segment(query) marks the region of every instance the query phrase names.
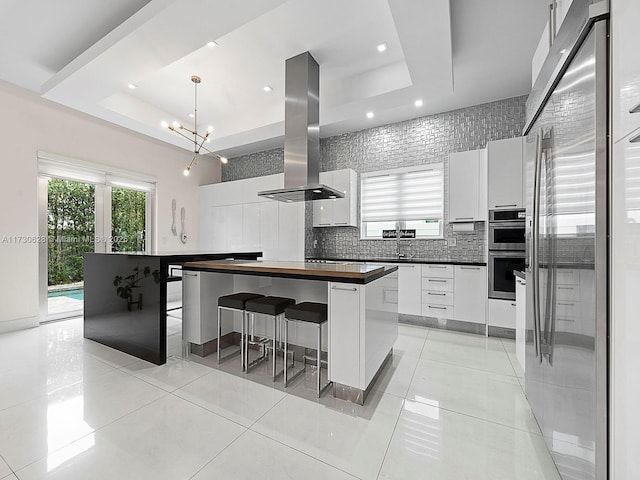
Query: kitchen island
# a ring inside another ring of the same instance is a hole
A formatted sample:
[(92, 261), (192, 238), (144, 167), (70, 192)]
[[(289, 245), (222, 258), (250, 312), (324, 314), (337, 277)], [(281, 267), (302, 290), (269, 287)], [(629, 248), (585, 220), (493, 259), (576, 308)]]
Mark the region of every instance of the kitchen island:
[(130, 253), (84, 253), (84, 337), (158, 365), (166, 364), (167, 350), (167, 283), (174, 281), (181, 281), (182, 277), (173, 273), (171, 266), (179, 267), (183, 262), (232, 258), (239, 259), (255, 259), (262, 256), (262, 252), (222, 253), (194, 253), (181, 252), (158, 254)]
[[(191, 344), (202, 345), (218, 338), (215, 323), (218, 297), (239, 292), (248, 292), (293, 298), (299, 303), (306, 301), (328, 303), (328, 312), (327, 347), (329, 380), (334, 383), (334, 396), (363, 404), (379, 373), (390, 358), (398, 334), (397, 283), (397, 267), (389, 265), (371, 265), (340, 263), (320, 264), (297, 262), (254, 261), (224, 261), (189, 262), (184, 264), (183, 299), (183, 336)], [(289, 332), (289, 343), (308, 348), (315, 348), (314, 330), (301, 325), (293, 325)], [(234, 322), (226, 321), (222, 336), (240, 331), (240, 315), (227, 312), (229, 321), (234, 314)], [(256, 334), (267, 334), (266, 326), (260, 324), (256, 326)]]

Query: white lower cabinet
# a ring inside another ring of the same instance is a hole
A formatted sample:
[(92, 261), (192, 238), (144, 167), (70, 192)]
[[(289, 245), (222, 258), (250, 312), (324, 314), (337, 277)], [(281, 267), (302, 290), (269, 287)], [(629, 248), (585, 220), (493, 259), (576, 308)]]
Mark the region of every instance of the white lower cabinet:
[(487, 324), (490, 326), (500, 327), (514, 329), (516, 328), (516, 302), (512, 300), (488, 299), (488, 315)]
[(403, 265), (398, 265), (398, 312), (402, 314), (421, 315), (421, 265), (417, 264)]
[(454, 319), (469, 322), (485, 324), (486, 319), (485, 317), (487, 297), (487, 280), (486, 267), (482, 266), (460, 265), (455, 265), (454, 312)]
[(335, 283), (329, 283), (329, 317), (332, 319), (329, 326), (329, 341), (331, 346), (329, 364), (329, 377), (331, 381), (346, 385), (360, 385), (360, 323), (354, 319), (360, 319), (360, 306), (361, 286)]

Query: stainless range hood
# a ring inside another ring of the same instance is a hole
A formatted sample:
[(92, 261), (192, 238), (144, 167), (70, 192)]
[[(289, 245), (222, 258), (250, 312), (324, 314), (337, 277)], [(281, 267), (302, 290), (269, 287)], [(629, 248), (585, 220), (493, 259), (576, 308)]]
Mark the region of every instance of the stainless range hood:
[(319, 183), (319, 166), (320, 162), (319, 141), (319, 65), (308, 51), (286, 60), (285, 83), (285, 132), (284, 155), (284, 188), (275, 190), (258, 192), (259, 196), (285, 202), (291, 202), (338, 198), (345, 197), (342, 192)]

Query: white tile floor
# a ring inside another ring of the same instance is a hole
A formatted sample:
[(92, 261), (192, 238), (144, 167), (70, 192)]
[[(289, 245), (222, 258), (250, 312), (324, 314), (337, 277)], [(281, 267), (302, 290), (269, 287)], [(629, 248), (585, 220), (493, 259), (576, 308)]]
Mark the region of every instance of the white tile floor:
[(82, 338), (82, 320), (76, 319), (42, 326), (36, 329), (0, 335), (0, 480), (62, 479), (281, 479), (285, 478), (324, 479), (559, 479), (525, 398), (512, 342), (458, 333), (402, 325), (393, 360), (384, 372), (363, 408), (325, 395), (320, 401), (314, 398), (313, 375), (300, 379), (286, 390), (270, 381), (266, 368), (255, 370), (247, 380), (239, 371), (236, 359), (218, 368), (211, 358), (180, 359), (179, 320), (169, 321), (169, 361), (160, 368)]

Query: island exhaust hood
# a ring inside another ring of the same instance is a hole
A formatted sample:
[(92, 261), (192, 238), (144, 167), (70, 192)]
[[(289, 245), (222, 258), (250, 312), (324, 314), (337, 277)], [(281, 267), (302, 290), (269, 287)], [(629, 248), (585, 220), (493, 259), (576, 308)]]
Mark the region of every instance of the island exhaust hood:
[(284, 188), (259, 192), (259, 196), (285, 202), (291, 202), (340, 198), (345, 197), (342, 192), (319, 183), (320, 150), (319, 145), (319, 65), (308, 51), (287, 60), (285, 66), (285, 132), (284, 155)]

